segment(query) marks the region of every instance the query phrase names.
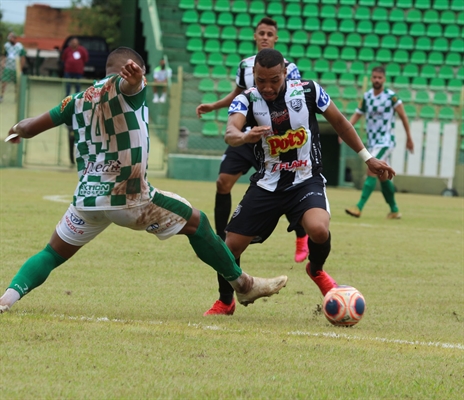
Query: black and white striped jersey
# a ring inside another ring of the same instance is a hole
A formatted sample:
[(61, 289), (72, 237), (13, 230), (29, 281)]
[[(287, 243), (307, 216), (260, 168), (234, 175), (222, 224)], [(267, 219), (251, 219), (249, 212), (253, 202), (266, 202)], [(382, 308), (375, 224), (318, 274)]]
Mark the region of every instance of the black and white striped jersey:
[(260, 168), (250, 179), (252, 183), (271, 192), (291, 189), (313, 176), (322, 173), (321, 147), (316, 113), (323, 113), (329, 106), (331, 101), (329, 96), (317, 82), (311, 81), (290, 80), (285, 83), (285, 88), (274, 101), (268, 102), (263, 99), (255, 86), (243, 92), (234, 99), (229, 108), (229, 114), (240, 113), (246, 117), (246, 126), (271, 126), (272, 130), (259, 141), (255, 151), (260, 163)]

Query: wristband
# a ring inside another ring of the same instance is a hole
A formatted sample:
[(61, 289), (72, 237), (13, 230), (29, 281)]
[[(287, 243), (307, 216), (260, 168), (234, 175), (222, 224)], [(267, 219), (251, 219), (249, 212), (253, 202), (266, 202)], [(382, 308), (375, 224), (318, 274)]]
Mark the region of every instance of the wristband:
[(362, 150), (358, 152), (358, 154), (363, 161), (366, 162), (373, 157), (368, 151), (366, 148), (363, 148)]
[(12, 127), (12, 131), (15, 133), (17, 133), (17, 129), (16, 129), (18, 125), (18, 123), (16, 124)]

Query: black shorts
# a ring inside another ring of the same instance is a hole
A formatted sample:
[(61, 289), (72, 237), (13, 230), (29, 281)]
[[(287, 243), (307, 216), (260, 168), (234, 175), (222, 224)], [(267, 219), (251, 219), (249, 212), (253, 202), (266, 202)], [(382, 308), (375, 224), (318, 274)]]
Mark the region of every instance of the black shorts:
[(270, 192), (255, 185), (250, 186), (234, 212), (230, 222), (225, 229), (226, 231), (246, 236), (259, 237), (259, 240), (253, 240), (253, 242), (260, 243), (264, 242), (272, 233), (277, 225), (281, 216), (285, 214), (289, 221), (288, 232), (292, 231), (299, 223), (304, 213), (311, 208), (322, 208), (330, 213), (330, 209), (326, 193), (325, 179), (319, 175), (309, 179), (296, 187), (286, 191)]
[(233, 175), (241, 174), (245, 174), (249, 171), (251, 167), (255, 168), (257, 171), (259, 168), (259, 163), (255, 154), (255, 143), (248, 143), (236, 147), (228, 146), (224, 154), (221, 162), (220, 167), (219, 173), (223, 173)]

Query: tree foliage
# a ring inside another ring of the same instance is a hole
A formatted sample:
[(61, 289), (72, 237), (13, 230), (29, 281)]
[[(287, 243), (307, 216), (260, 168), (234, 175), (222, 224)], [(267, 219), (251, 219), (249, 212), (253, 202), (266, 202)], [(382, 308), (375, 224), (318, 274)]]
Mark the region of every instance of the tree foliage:
[(73, 0), (73, 24), (77, 31), (84, 35), (101, 36), (105, 38), (111, 49), (118, 47), (120, 42), (121, 8), (122, 0)]

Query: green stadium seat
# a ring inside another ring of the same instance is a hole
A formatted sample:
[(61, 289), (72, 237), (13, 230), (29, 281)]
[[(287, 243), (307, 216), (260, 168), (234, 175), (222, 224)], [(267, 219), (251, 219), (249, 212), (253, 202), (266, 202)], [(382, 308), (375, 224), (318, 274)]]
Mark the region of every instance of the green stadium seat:
[(415, 119), (417, 116), (417, 111), (414, 105), (409, 104), (405, 104), (407, 105), (404, 105), (404, 109), (406, 114), (409, 119)]
[(394, 22), (392, 26), (391, 33), (396, 36), (403, 36), (408, 34), (408, 27), (406, 23), (404, 22)]
[(336, 14), (336, 9), (334, 5), (330, 5), (324, 4), (326, 5), (322, 5), (319, 16), (323, 19), (330, 18), (334, 18)]
[(432, 104), (437, 105), (444, 105), (448, 104), (448, 97), (446, 93), (442, 92), (435, 92), (433, 96)]
[(379, 8), (380, 7), (384, 7), (388, 9), (389, 9), (393, 8), (394, 4), (394, 0), (378, 0), (377, 4)]
[(440, 121), (450, 121), (455, 119), (455, 116), (453, 108), (449, 107), (442, 107), (439, 111), (438, 117)]
[(443, 79), (448, 80), (454, 78), (454, 71), (452, 67), (450, 66), (441, 66), (438, 72), (438, 77)]
[(304, 24), (303, 21), (303, 20), (301, 17), (297, 17), (293, 16), (288, 18), (287, 23), (286, 25), (289, 30), (294, 30), (292, 31), (304, 29), (303, 28)]
[(451, 4), (450, 6), (451, 10), (456, 11), (464, 11), (464, 3), (461, 1), (463, 0), (451, 0)]
[(459, 13), (457, 17), (457, 24), (461, 26), (463, 26), (464, 24), (464, 11), (463, 11)]
[(359, 0), (359, 3), (357, 3), (361, 6), (374, 7), (376, 3), (376, 0)]
[(228, 110), (227, 108), (223, 108), (219, 110), (217, 114), (217, 120), (220, 122), (227, 122), (228, 120)]
[(314, 45), (325, 45), (327, 42), (325, 33), (321, 31), (314, 31), (316, 32), (312, 32), (310, 38), (309, 43), (313, 44)]
[(410, 90), (406, 89), (402, 89), (397, 92), (398, 97), (402, 100), (403, 103), (408, 103), (412, 101), (412, 93)]
[(196, 8), (201, 11), (213, 11), (213, 1), (211, 0), (198, 0)]
[(386, 70), (386, 75), (392, 77), (396, 77), (401, 75), (401, 67), (399, 63), (395, 62), (390, 62), (392, 63), (388, 63), (385, 68)]
[[(346, 61), (353, 61), (357, 59), (357, 53), (355, 48), (347, 46), (344, 46), (342, 49), (340, 56), (341, 60)], [(346, 71), (346, 66), (345, 69)]]
[[(255, 52), (255, 47), (254, 43), (248, 41), (246, 42), (240, 42), (238, 48), (238, 52), (241, 56), (246, 57), (253, 55)], [(280, 44), (283, 46), (284, 46), (284, 44)]]
[[(357, 4), (357, 0), (339, 0), (339, 4), (341, 5), (350, 6), (355, 6)], [(302, 0), (304, 1), (306, 0)]]
[(457, 78), (461, 80), (464, 81), (464, 67), (460, 67), (457, 71), (456, 75), (456, 79)]
[(240, 13), (236, 15), (234, 25), (237, 27), (250, 27), (251, 25), (251, 18), (250, 14), (242, 13)]
[(195, 8), (195, 0), (180, 0), (178, 6), (180, 9), (185, 10), (190, 10)]
[(234, 22), (233, 14), (229, 12), (220, 12), (218, 16), (217, 23), (218, 25), (226, 27), (232, 27), (232, 26)]
[(278, 40), (280, 43), (284, 43), (287, 44), (291, 42), (291, 36), (290, 32), (286, 29), (279, 29), (278, 36)]
[(426, 51), (430, 51), (432, 48), (432, 42), (430, 38), (426, 36), (422, 36), (417, 39), (415, 47), (416, 50)]
[(373, 34), (369, 34), (364, 37), (364, 47), (377, 48), (375, 49), (379, 48), (380, 44), (380, 40), (378, 35), (371, 33)]
[(235, 0), (232, 5), (231, 8), (231, 12), (236, 13), (246, 13), (248, 10), (248, 5), (247, 1), (241, 0)]
[(458, 53), (462, 53), (464, 50), (464, 39), (458, 38), (454, 38), (456, 39), (451, 40), (451, 42), (449, 50), (452, 52)]
[(201, 51), (197, 51), (192, 54), (190, 59), (190, 63), (194, 65), (201, 64), (206, 64), (206, 55), (205, 53)]
[(358, 97), (358, 93), (356, 87), (352, 86), (348, 86), (342, 89), (342, 98), (348, 100), (356, 100)]
[(433, 9), (441, 11), (445, 10), (449, 10), (449, 0), (434, 0), (433, 7)]
[(208, 53), (216, 52), (220, 52), (221, 50), (221, 46), (219, 40), (215, 39), (207, 39), (204, 46), (204, 51)]
[(346, 40), (345, 44), (348, 46), (355, 47), (361, 47), (362, 41), (362, 37), (359, 33), (355, 32), (351, 32), (346, 36)]
[(364, 75), (366, 71), (365, 69), (365, 65), (363, 62), (359, 61), (354, 61), (353, 63), (352, 61), (350, 68), (349, 66), (349, 71), (354, 74), (357, 75)]
[(325, 91), (330, 95), (331, 99), (338, 99), (341, 97), (340, 90), (339, 86), (331, 84), (324, 87)]
[(393, 61), (398, 63), (403, 64), (407, 63), (409, 60), (409, 54), (406, 50), (400, 49), (393, 52)]
[(276, 43), (275, 48), (275, 50), (279, 51), (282, 54), (288, 54), (289, 50), (288, 45), (284, 43)]
[(439, 23), (443, 24), (441, 25), (455, 24), (456, 20), (456, 15), (453, 11), (449, 10), (442, 12), (440, 18)]
[(433, 65), (439, 65), (439, 66), (443, 65), (444, 61), (444, 57), (442, 52), (433, 51), (429, 53), (427, 63)]
[(203, 104), (216, 102), (218, 100), (218, 96), (214, 93), (210, 92), (208, 93), (204, 93), (201, 100), (201, 104), (202, 102)]
[(379, 66), (380, 63), (376, 61), (372, 61), (367, 64), (366, 71), (370, 74), (371, 74), (373, 69)]
[(432, 50), (442, 52), (446, 52), (449, 50), (449, 46), (448, 39), (444, 38), (440, 37), (442, 38), (438, 38), (434, 39), (432, 47)]
[(299, 59), (296, 65), (297, 65), (299, 70), (302, 75), (309, 75), (310, 72), (312, 72), (312, 61), (305, 57), (303, 57)]
[(361, 34), (368, 34), (373, 32), (373, 25), (371, 21), (369, 20), (362, 20), (357, 24), (356, 31)]
[(341, 74), (339, 80), (339, 84), (343, 86), (354, 86), (356, 81), (355, 75), (353, 73), (347, 72), (345, 72)]
[(202, 51), (203, 49), (203, 43), (202, 39), (198, 38), (190, 38), (192, 39), (188, 39), (186, 49), (189, 51), (195, 52), (196, 51)]
[(389, 21), (394, 23), (397, 22), (404, 22), (405, 18), (404, 10), (396, 8), (390, 11), (389, 17)]
[[(302, 44), (307, 45), (308, 43), (308, 36), (306, 31), (302, 30), (298, 30), (293, 33), (292, 38), (291, 40), (293, 44)], [(279, 37), (279, 41), (282, 42), (281, 37), (281, 32), (280, 30), (278, 35)]]
[(201, 38), (202, 36), (202, 29), (200, 25), (198, 24), (189, 24), (187, 27), (186, 33), (186, 37), (191, 38)]
[(219, 134), (219, 128), (216, 122), (212, 121), (208, 121), (203, 124), (202, 130), (202, 134), (206, 136), (218, 136)]
[(304, 28), (306, 30), (309, 32), (313, 32), (318, 31), (321, 29), (321, 24), (320, 19), (319, 19), (315, 17), (313, 18), (307, 18), (305, 19)]
[(424, 24), (422, 23), (413, 23), (410, 28), (409, 33), (410, 35), (415, 37), (424, 36), (426, 32), (426, 28)]
[(448, 65), (454, 66), (456, 67), (462, 65), (462, 62), (461, 55), (458, 53), (451, 52), (447, 54), (445, 58), (445, 64)]
[(221, 52), (224, 54), (238, 53), (237, 52), (237, 41), (233, 40), (226, 40), (222, 42), (221, 48)]
[(290, 45), (289, 51), (288, 53), (291, 58), (300, 58), (304, 56), (305, 54), (305, 48), (303, 45), (299, 44), (292, 44), (293, 45)]
[(242, 27), (239, 31), (238, 36), (238, 40), (241, 41), (248, 41), (252, 39), (254, 34), (254, 32), (253, 28), (249, 27)]
[(318, 58), (314, 63), (313, 71), (318, 73), (322, 73), (327, 72), (330, 70), (330, 64), (328, 60)]
[(374, 58), (374, 52), (372, 48), (361, 48), (358, 54), (358, 60), (368, 62), (373, 60)]
[(430, 103), (430, 99), (429, 92), (426, 90), (418, 90), (416, 94), (416, 97), (414, 101), (418, 104), (426, 104)]
[(345, 20), (341, 20), (339, 31), (343, 33), (348, 33), (355, 32), (356, 30), (356, 25), (354, 20), (350, 19), (343, 19)]
[(407, 9), (408, 9), (412, 8), (413, 4), (413, 1), (411, 0), (397, 0), (396, 2), (396, 6), (400, 8)]
[(265, 4), (265, 2), (260, 0), (254, 0), (250, 2), (250, 4), (248, 12), (251, 14), (264, 14), (266, 9)]
[(423, 78), (429, 79), (433, 78), (437, 76), (437, 73), (435, 67), (431, 65), (426, 64), (421, 67), (420, 76), (425, 77)]
[(397, 38), (395, 36), (391, 35), (386, 35), (381, 37), (381, 47), (383, 48), (390, 49), (394, 49), (398, 48)]
[(193, 76), (197, 78), (206, 78), (210, 76), (209, 67), (205, 65), (199, 64), (194, 67)]
[[(262, 18), (266, 17), (266, 15), (264, 14), (254, 14), (252, 17), (252, 27), (256, 27), (258, 25)], [(280, 23), (280, 20), (278, 21), (274, 18), (279, 29), (281, 28), (285, 28), (285, 23)], [(283, 18), (282, 16), (281, 18)]]
[(366, 75), (359, 75), (357, 79), (357, 85), (361, 87), (367, 87), (370, 81), (370, 76)]
[(322, 51), (320, 46), (316, 45), (311, 45), (307, 47), (306, 53), (306, 57), (307, 57), (310, 59), (317, 59), (321, 57), (322, 55)]
[(211, 66), (219, 65), (223, 65), (223, 57), (222, 53), (218, 52), (214, 52), (216, 53), (210, 53), (207, 59), (207, 64)]
[(447, 86), (447, 90), (451, 92), (459, 92), (461, 91), (463, 86), (463, 82), (462, 79), (454, 78), (453, 78), (449, 80)]
[(460, 33), (459, 25), (451, 24), (446, 26), (443, 35), (444, 37), (452, 39), (459, 37)]
[(406, 14), (406, 22), (411, 24), (414, 23), (421, 22), (422, 20), (422, 13), (420, 10), (416, 9), (412, 8), (414, 9), (410, 9)]
[(376, 7), (372, 13), (372, 20), (375, 21), (388, 21), (388, 12), (386, 8), (380, 7)]
[(344, 113), (348, 115), (350, 115), (354, 114), (358, 106), (358, 102), (356, 101), (349, 101), (351, 102), (347, 102), (343, 110)]
[(358, 7), (355, 12), (354, 17), (355, 20), (371, 20), (371, 15), (370, 10), (368, 7), (358, 6)]
[(219, 37), (220, 31), (218, 26), (216, 25), (207, 25), (205, 28), (203, 35), (205, 39), (216, 39)]
[(445, 80), (441, 78), (437, 77), (431, 79), (429, 84), (429, 88), (434, 91), (442, 91), (446, 90), (446, 87)]
[(235, 68), (235, 69), (239, 67), (238, 66), (242, 59), (238, 54), (230, 54), (226, 56), (225, 63), (224, 63), (226, 67)]
[(419, 113), (419, 117), (422, 119), (434, 119), (436, 114), (436, 111), (434, 107), (433, 106), (425, 105), (423, 106), (422, 106), (420, 111)]
[(199, 20), (200, 24), (205, 25), (211, 25), (216, 24), (216, 13), (212, 11), (205, 11), (201, 13)]
[(409, 78), (402, 76), (398, 76), (394, 78), (393, 82), (393, 86), (396, 88), (405, 88), (409, 87)]
[(341, 6), (338, 8), (337, 15), (338, 19), (352, 19), (353, 17), (353, 7), (347, 6)]
[[(451, 98), (450, 105), (453, 106), (460, 106), (460, 100), (461, 94), (458, 92), (454, 92), (456, 93), (452, 93)], [(464, 127), (464, 124), (461, 125)]]
[(229, 93), (231, 92), (233, 88), (232, 81), (228, 79), (223, 79), (218, 81), (217, 88), (216, 90), (220, 93)]
[(312, 17), (317, 17), (319, 14), (319, 9), (317, 5), (313, 4), (308, 4), (306, 5), (305, 5), (302, 12), (302, 16), (305, 18)]
[(277, 15), (284, 15), (284, 11), (282, 2), (278, 2), (274, 1), (275, 2), (270, 2), (267, 7), (267, 14), (270, 15), (274, 16)]
[(204, 78), (200, 80), (198, 87), (199, 90), (205, 92), (211, 92), (215, 91), (215, 81), (211, 79), (207, 78)]
[(338, 75), (345, 73), (347, 70), (347, 66), (346, 62), (340, 59), (333, 62), (330, 70)]
[(416, 90), (420, 90), (428, 88), (427, 87), (427, 79), (424, 78), (419, 76), (417, 76), (413, 78), (411, 82), (411, 88)]
[(433, 9), (430, 9), (426, 11), (425, 10), (423, 18), (423, 22), (427, 24), (435, 23), (439, 23), (440, 19), (439, 12)]
[[(337, 31), (338, 27), (337, 21), (336, 20), (332, 18), (327, 18), (329, 19), (324, 19), (322, 23), (322, 30), (327, 33), (333, 32)], [(347, 20), (343, 20), (342, 23), (346, 21)]]
[[(272, 18), (277, 24), (278, 28), (285, 28), (287, 27), (287, 23), (285, 17), (282, 15), (276, 15), (272, 16)], [(258, 23), (253, 24), (256, 26), (257, 24)]]
[(345, 37), (342, 33), (338, 32), (334, 32), (330, 34), (328, 38), (328, 44), (332, 46), (338, 46), (340, 47), (344, 45), (345, 41)]
[(195, 10), (190, 9), (185, 11), (184, 12), (182, 16), (182, 23), (189, 24), (194, 24), (199, 22), (199, 16), (197, 11)]
[(214, 11), (218, 12), (216, 13), (225, 12), (230, 12), (230, 2), (227, 0), (217, 0), (214, 6)]
[(326, 85), (332, 85), (336, 83), (337, 81), (336, 74), (332, 72), (328, 71), (327, 72), (323, 72), (320, 77), (320, 83), (325, 86)]
[(426, 34), (428, 37), (437, 38), (442, 36), (443, 34), (443, 30), (441, 25), (437, 23), (429, 24), (426, 30)]
[(238, 34), (236, 28), (232, 26), (224, 26), (221, 32), (221, 39), (224, 40), (236, 40)]
[(408, 78), (413, 78), (419, 75), (419, 69), (418, 65), (414, 64), (406, 64), (403, 69), (403, 76), (410, 77)]
[(379, 62), (380, 63), (387, 63), (391, 61), (392, 59), (392, 55), (391, 50), (387, 49), (379, 49), (376, 53), (375, 60)]
[(328, 60), (335, 60), (339, 58), (339, 51), (337, 47), (333, 46), (326, 46), (323, 51), (323, 57)]
[(211, 72), (211, 77), (214, 79), (227, 79), (229, 75), (228, 72), (227, 68), (221, 65), (217, 65), (219, 66), (214, 66)]
[(290, 17), (295, 16), (300, 17), (302, 14), (301, 6), (298, 4), (288, 4), (285, 8), (285, 10), (284, 15)]
[(389, 34), (391, 29), (390, 26), (389, 22), (385, 21), (379, 21), (375, 23), (374, 28), (374, 33), (378, 34), (379, 35), (385, 35)]
[(425, 52), (420, 50), (416, 50), (411, 53), (411, 57), (410, 60), (412, 63), (421, 65), (425, 64), (427, 60), (427, 56)]
[(212, 121), (216, 120), (216, 118), (217, 112), (215, 111), (211, 111), (213, 112), (209, 112), (204, 114), (203, 113), (201, 119), (204, 121)]

